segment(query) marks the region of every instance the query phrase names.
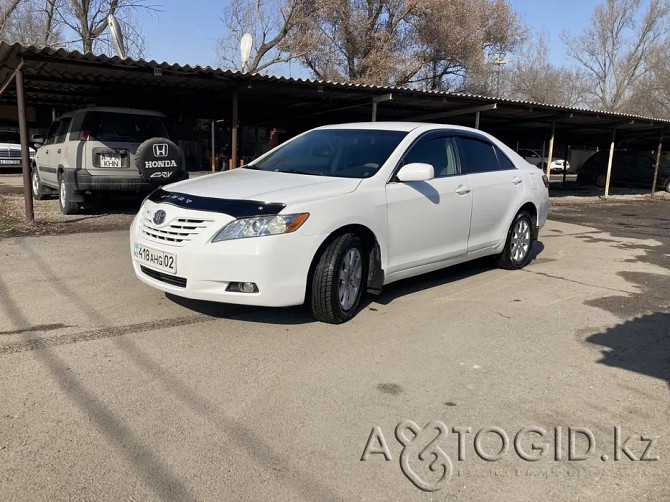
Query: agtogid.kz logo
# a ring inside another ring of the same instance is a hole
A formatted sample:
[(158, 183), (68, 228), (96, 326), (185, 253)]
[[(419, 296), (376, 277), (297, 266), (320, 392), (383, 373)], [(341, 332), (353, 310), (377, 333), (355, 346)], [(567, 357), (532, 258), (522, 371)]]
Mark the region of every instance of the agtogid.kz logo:
[[(442, 421), (433, 421), (422, 428), (413, 421), (405, 420), (396, 426), (395, 435), (402, 448), (400, 456), (400, 467), (405, 476), (418, 488), (425, 491), (438, 491), (452, 478), (454, 468), (450, 457), (445, 451), (449, 429)], [(522, 461), (533, 462), (548, 458), (553, 451), (553, 461), (581, 461), (597, 458), (595, 435), (586, 427), (567, 427), (567, 458), (563, 453), (563, 427), (559, 426), (549, 431), (536, 426), (523, 428), (513, 435), (513, 451)], [(612, 447), (613, 461), (619, 461), (626, 457), (631, 461), (659, 461), (659, 456), (653, 454), (659, 435), (629, 435), (624, 439), (620, 426), (615, 426)], [(503, 459), (510, 452), (510, 436), (500, 427), (491, 426), (479, 429), (473, 436), (473, 445), (476, 456), (484, 461), (493, 462)], [(371, 455), (382, 455), (387, 462), (392, 460), (390, 449), (380, 426), (374, 426), (369, 436), (360, 461), (368, 461)], [(466, 461), (468, 436), (472, 437), (472, 427), (459, 426), (451, 428), (451, 432), (456, 435), (457, 461)], [(599, 458), (603, 463), (610, 459), (608, 453), (602, 452)], [(501, 446), (491, 448), (491, 440)], [(643, 451), (639, 444), (645, 445)]]

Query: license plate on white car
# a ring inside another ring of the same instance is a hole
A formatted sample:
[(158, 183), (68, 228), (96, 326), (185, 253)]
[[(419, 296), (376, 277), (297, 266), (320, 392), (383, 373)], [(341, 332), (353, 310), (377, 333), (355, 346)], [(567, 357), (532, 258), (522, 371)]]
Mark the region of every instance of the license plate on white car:
[(21, 160), (19, 159), (1, 159), (0, 162), (0, 164), (7, 165), (17, 165), (21, 163)]
[(99, 154), (100, 167), (107, 168), (122, 168), (122, 163), (121, 156), (117, 154), (104, 154)]
[(150, 268), (165, 272), (172, 274), (176, 274), (177, 270), (176, 265), (176, 255), (146, 247), (138, 243), (134, 243), (133, 255), (135, 259)]

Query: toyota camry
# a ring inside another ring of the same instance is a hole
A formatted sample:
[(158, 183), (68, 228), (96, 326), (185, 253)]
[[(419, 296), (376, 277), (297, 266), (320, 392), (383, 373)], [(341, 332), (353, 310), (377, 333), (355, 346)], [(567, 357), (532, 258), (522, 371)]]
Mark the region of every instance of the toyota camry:
[(219, 302), (274, 307), (305, 304), (318, 321), (341, 323), (353, 318), (365, 293), (377, 294), (389, 283), (488, 255), (496, 256), (499, 266), (508, 269), (521, 269), (531, 260), (533, 243), (546, 219), (548, 206), (548, 181), (542, 173), (499, 140), (477, 129), (434, 124), (377, 122), (327, 126), (308, 131), (270, 151), (242, 168), (192, 179), (157, 189), (144, 201), (130, 228), (131, 257), (137, 278), (154, 288), (182, 297)]

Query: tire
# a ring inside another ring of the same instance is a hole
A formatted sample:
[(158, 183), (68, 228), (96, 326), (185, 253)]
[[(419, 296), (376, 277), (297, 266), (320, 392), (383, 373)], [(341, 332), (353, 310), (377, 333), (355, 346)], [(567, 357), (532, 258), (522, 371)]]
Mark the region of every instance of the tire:
[(71, 185), (65, 181), (64, 177), (60, 176), (59, 179), (59, 203), (62, 214), (66, 215), (77, 214), (80, 209), (80, 204), (73, 201), (74, 190), (73, 190)]
[(498, 256), (498, 267), (510, 270), (520, 269), (526, 266), (530, 262), (533, 242), (533, 223), (530, 214), (525, 211), (520, 211), (516, 216), (513, 221), (508, 232), (506, 243), (502, 253)]
[(32, 169), (31, 179), (32, 187), (33, 198), (36, 200), (45, 200), (51, 198), (52, 191), (47, 187), (43, 185), (39, 176), (38, 170), (35, 165)]
[(320, 321), (333, 324), (339, 324), (347, 321), (354, 317), (357, 311), (366, 286), (367, 271), (368, 265), (363, 245), (359, 237), (351, 232), (335, 238), (327, 247), (320, 256), (312, 277), (308, 302), (308, 306), (313, 316)]
[(666, 192), (670, 193), (670, 179), (668, 179), (665, 184), (664, 188)]
[(595, 184), (599, 187), (605, 187), (606, 183), (606, 175), (600, 175), (595, 178)]

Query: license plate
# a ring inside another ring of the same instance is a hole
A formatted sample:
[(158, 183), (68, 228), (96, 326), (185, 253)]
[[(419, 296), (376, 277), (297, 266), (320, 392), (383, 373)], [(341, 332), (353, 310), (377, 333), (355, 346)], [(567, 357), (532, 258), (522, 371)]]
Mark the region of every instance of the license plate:
[(138, 243), (134, 243), (134, 248), (133, 255), (136, 260), (154, 269), (172, 274), (176, 274), (176, 255), (146, 247)]
[(100, 163), (100, 167), (107, 168), (122, 168), (121, 156), (117, 154), (99, 154)]
[(19, 159), (0, 159), (0, 164), (7, 165), (17, 165), (21, 163), (21, 160)]

